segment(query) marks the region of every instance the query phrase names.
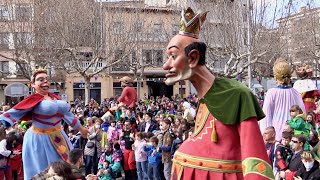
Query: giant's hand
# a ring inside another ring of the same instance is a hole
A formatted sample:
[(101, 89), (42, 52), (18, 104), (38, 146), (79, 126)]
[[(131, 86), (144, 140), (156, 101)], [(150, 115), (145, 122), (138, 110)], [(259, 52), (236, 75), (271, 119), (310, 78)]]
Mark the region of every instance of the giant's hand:
[(89, 132), (89, 130), (85, 128), (80, 124), (78, 128), (78, 129), (80, 133), (83, 138), (87, 138), (87, 136)]

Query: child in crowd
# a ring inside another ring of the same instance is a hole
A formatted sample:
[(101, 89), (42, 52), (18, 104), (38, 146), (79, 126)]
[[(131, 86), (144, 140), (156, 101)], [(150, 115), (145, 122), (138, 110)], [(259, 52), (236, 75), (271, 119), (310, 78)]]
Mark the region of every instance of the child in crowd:
[(116, 124), (115, 120), (112, 120), (107, 132), (108, 141), (110, 144), (114, 144), (113, 143), (118, 141), (119, 139), (119, 137), (121, 133), (121, 128), (120, 130), (117, 126), (116, 128)]
[(144, 139), (144, 133), (140, 132), (136, 134), (136, 139), (133, 145), (132, 146), (133, 151), (134, 149), (136, 163), (138, 178), (138, 180), (142, 180), (143, 179), (147, 180), (147, 163), (148, 163), (147, 159), (147, 155), (145, 151), (143, 150), (145, 145), (146, 145), (146, 141)]
[(293, 105), (290, 109), (290, 114), (292, 118), (287, 122), (294, 130), (294, 134), (304, 134), (307, 138), (309, 134), (309, 131), (306, 129), (305, 116), (303, 113), (302, 109), (297, 105)]
[(73, 129), (69, 129), (70, 133), (69, 131), (68, 137), (69, 135), (69, 140), (70, 140), (74, 148), (80, 148), (80, 141), (79, 141), (81, 136), (80, 133), (81, 132), (75, 133), (76, 131)]
[(179, 148), (183, 141), (182, 138), (183, 140), (183, 135), (182, 131), (181, 131), (177, 128), (173, 128), (173, 131), (176, 137), (173, 141), (170, 154), (172, 158), (174, 154), (177, 149)]
[(308, 113), (306, 117), (306, 123), (305, 121), (306, 125), (305, 126), (306, 128), (309, 132), (314, 129), (315, 129), (315, 125), (314, 116), (312, 113)]
[(108, 160), (105, 160), (103, 164), (103, 167), (99, 169), (99, 171), (97, 175), (98, 176), (100, 180), (110, 180), (114, 179), (114, 177), (110, 163)]
[(162, 159), (162, 154), (161, 152), (157, 152), (156, 149), (158, 145), (158, 138), (155, 136), (154, 136), (150, 138), (150, 143), (145, 145), (144, 147), (144, 151), (147, 152), (148, 160), (148, 179), (151, 180), (160, 180), (160, 175)]
[(288, 169), (288, 166), (292, 155), (292, 151), (290, 145), (291, 140), (292, 136), (292, 133), (287, 131), (283, 131), (285, 132), (282, 132), (282, 137), (281, 144), (280, 144), (276, 147), (275, 154), (274, 172), (276, 177), (278, 176), (280, 171), (284, 171)]

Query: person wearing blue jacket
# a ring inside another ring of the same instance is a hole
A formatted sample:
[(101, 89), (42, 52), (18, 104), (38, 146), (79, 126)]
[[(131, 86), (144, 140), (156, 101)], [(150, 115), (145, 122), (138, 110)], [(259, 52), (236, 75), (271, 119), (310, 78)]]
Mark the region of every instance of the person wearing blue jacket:
[(158, 142), (158, 138), (155, 136), (151, 137), (150, 140), (151, 144), (144, 146), (144, 151), (147, 152), (148, 160), (148, 179), (150, 180), (154, 179), (155, 180), (160, 180), (160, 174), (162, 159), (162, 153), (157, 151)]

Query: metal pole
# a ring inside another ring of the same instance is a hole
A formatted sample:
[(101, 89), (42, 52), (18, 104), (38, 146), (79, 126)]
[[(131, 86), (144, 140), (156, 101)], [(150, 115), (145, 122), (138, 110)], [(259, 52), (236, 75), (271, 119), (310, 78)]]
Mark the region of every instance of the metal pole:
[(137, 93), (138, 101), (140, 101), (140, 86), (141, 88), (140, 81), (140, 77), (138, 77), (137, 80)]
[(316, 81), (316, 86), (318, 89), (318, 82), (317, 84), (318, 78), (318, 74), (317, 76), (318, 68), (318, 63), (316, 59), (316, 67), (315, 71)]
[(100, 32), (101, 30), (100, 35), (100, 51), (102, 51), (103, 47), (103, 26), (104, 22), (103, 24), (104, 16), (103, 11), (102, 0), (100, 0), (100, 5), (99, 3), (100, 7), (100, 11), (99, 9), (100, 13), (99, 11), (100, 17)]
[(247, 0), (247, 14), (246, 12), (247, 16), (247, 45), (248, 61), (249, 64), (248, 69), (248, 88), (251, 89), (252, 87), (252, 75), (251, 58), (251, 21), (250, 23), (251, 19), (251, 15), (250, 10), (251, 0)]

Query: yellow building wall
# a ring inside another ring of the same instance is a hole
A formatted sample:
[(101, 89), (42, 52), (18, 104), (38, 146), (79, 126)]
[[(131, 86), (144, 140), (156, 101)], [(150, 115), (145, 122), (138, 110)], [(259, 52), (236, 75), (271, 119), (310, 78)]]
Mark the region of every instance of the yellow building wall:
[[(114, 97), (114, 93), (113, 82), (118, 82), (121, 76), (117, 77), (119, 78), (112, 78), (112, 76), (99, 76), (97, 79), (93, 78), (91, 79), (91, 83), (101, 83), (101, 101), (106, 98)], [(84, 79), (80, 76), (70, 76), (70, 75), (66, 77), (66, 81), (65, 86), (66, 87), (65, 92), (67, 94), (68, 98), (68, 102), (72, 102), (76, 97), (74, 97), (74, 93), (73, 84), (76, 83), (84, 83)], [(147, 83), (144, 79), (143, 83), (143, 87), (140, 88), (140, 98), (142, 99), (144, 96), (144, 94), (149, 95), (148, 92), (148, 88)], [(182, 85), (182, 88), (185, 88), (185, 94), (183, 95), (183, 99), (189, 95), (190, 91), (189, 80), (185, 80), (185, 85)], [(181, 88), (181, 85), (180, 86), (178, 81), (173, 87), (173, 95), (179, 94), (179, 88)]]
[[(98, 76), (98, 78), (91, 78), (90, 82), (93, 83), (101, 83), (101, 101), (106, 98), (112, 97), (113, 95), (113, 82), (111, 77), (105, 76)], [(67, 76), (65, 85), (66, 87), (65, 93), (67, 94), (68, 98), (68, 102), (72, 101), (77, 97), (74, 97), (74, 93), (73, 84), (76, 83), (84, 83), (84, 78), (80, 76)]]

